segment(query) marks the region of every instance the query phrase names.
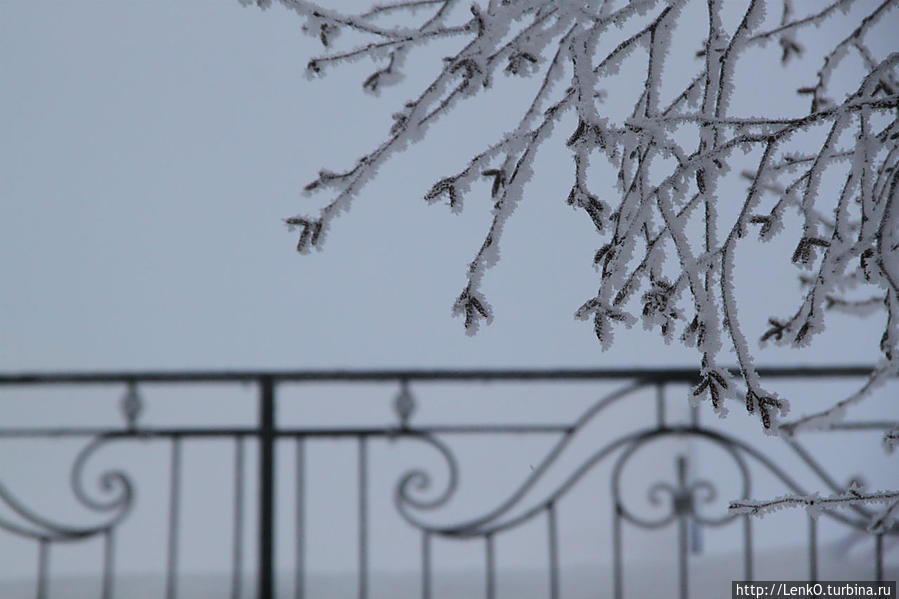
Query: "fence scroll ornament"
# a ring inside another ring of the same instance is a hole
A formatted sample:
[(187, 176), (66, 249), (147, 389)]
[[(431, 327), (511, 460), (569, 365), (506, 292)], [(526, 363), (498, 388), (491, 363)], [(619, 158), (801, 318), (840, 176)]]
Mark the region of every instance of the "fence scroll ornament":
[(47, 593), (50, 546), (56, 543), (101, 538), (103, 547), (102, 586), (102, 599), (110, 599), (113, 595), (115, 543), (115, 532), (126, 519), (134, 505), (135, 487), (126, 471), (116, 469), (102, 471), (95, 480), (96, 487), (92, 488), (86, 481), (86, 470), (91, 458), (111, 440), (107, 437), (101, 436), (92, 440), (77, 453), (70, 473), (70, 487), (78, 503), (89, 511), (102, 517), (99, 523), (79, 526), (62, 523), (42, 515), (29, 508), (0, 481), (0, 505), (9, 508), (18, 518), (10, 519), (0, 516), (0, 529), (38, 542), (37, 584), (35, 595), (38, 599), (46, 599)]
[[(656, 528), (668, 525), (677, 517), (686, 516), (700, 525), (717, 526), (727, 524), (747, 511), (739, 507), (750, 501), (751, 479), (747, 460), (751, 460), (776, 477), (794, 493), (804, 493), (803, 486), (761, 451), (734, 437), (697, 425), (661, 425), (631, 432), (603, 444), (569, 473), (559, 485), (523, 506), (540, 481), (562, 456), (575, 437), (612, 404), (631, 396), (646, 385), (639, 383), (623, 387), (598, 401), (561, 433), (559, 439), (517, 489), (495, 507), (480, 516), (450, 525), (432, 525), (416, 514), (445, 507), (459, 486), (459, 466), (450, 448), (435, 435), (423, 436), (413, 430), (409, 434), (435, 448), (442, 457), (445, 465), (447, 483), (435, 497), (429, 500), (417, 499), (416, 494), (430, 489), (433, 476), (415, 468), (402, 476), (395, 492), (397, 508), (409, 524), (429, 533), (463, 537), (490, 535), (517, 526), (549, 509), (574, 488), (578, 481), (605, 460), (614, 460), (610, 484), (612, 499), (624, 519), (643, 528)], [(641, 449), (664, 438), (694, 438), (708, 441), (732, 461), (739, 476), (739, 487), (728, 492), (727, 497), (734, 499), (728, 509), (718, 516), (704, 515), (698, 506), (714, 501), (720, 495), (712, 482), (705, 480), (686, 480), (687, 458), (679, 455), (672, 465), (677, 474), (677, 484), (662, 482), (653, 483), (646, 492), (651, 504), (662, 505), (667, 497), (668, 513), (656, 520), (638, 515), (629, 509), (621, 491), (621, 478), (633, 456)], [(866, 530), (873, 513), (862, 506), (846, 502), (854, 517), (833, 510), (837, 502), (821, 506), (825, 513), (847, 524)], [(795, 440), (787, 444), (818, 475), (820, 482), (836, 493), (845, 492)], [(878, 532), (898, 529), (894, 526)]]
[(121, 470), (109, 470), (101, 472), (96, 480), (98, 491), (90, 489), (85, 481), (86, 476), (85, 471), (90, 458), (110, 440), (102, 437), (91, 441), (77, 453), (71, 470), (70, 487), (79, 504), (93, 512), (105, 516), (104, 522), (90, 526), (69, 526), (38, 515), (29, 509), (8, 489), (0, 481), (0, 500), (24, 521), (20, 524), (6, 518), (0, 519), (0, 527), (10, 532), (44, 542), (71, 540), (111, 533), (126, 517), (132, 508), (134, 497), (134, 486), (128, 474)]
[[(38, 599), (46, 598), (50, 549), (55, 543), (101, 538), (103, 545), (103, 597), (114, 597), (116, 538), (134, 507), (138, 489), (123, 468), (106, 469), (91, 479), (87, 467), (108, 443), (159, 442), (170, 444), (166, 597), (175, 598), (178, 576), (182, 489), (182, 446), (194, 440), (218, 438), (234, 445), (234, 485), (232, 597), (241, 597), (245, 509), (245, 446), (248, 440), (269, 451), (259, 451), (259, 554), (257, 564), (258, 595), (267, 599), (274, 596), (274, 528), (279, 527), (274, 504), (274, 446), (277, 440), (297, 443), (296, 597), (304, 597), (306, 541), (304, 497), (315, 482), (305, 478), (306, 444), (322, 437), (343, 439), (358, 444), (358, 570), (360, 597), (367, 596), (369, 549), (370, 472), (368, 447), (372, 439), (383, 439), (389, 446), (416, 443), (439, 459), (433, 467), (413, 466), (398, 475), (393, 488), (393, 505), (401, 520), (421, 533), (422, 597), (431, 597), (434, 540), (443, 537), (484, 544), (487, 597), (496, 596), (496, 538), (533, 521), (545, 520), (549, 597), (559, 598), (562, 574), (558, 515), (566, 497), (602, 465), (611, 469), (605, 487), (612, 520), (613, 589), (616, 597), (626, 596), (623, 569), (625, 527), (636, 527), (652, 531), (676, 527), (680, 597), (689, 597), (688, 555), (703, 527), (740, 526), (742, 542), (743, 570), (733, 575), (752, 580), (754, 564), (752, 512), (775, 508), (752, 500), (754, 474), (764, 472), (790, 494), (781, 501), (808, 500), (808, 489), (798, 482), (800, 472), (790, 472), (760, 449), (717, 428), (701, 425), (694, 410), (690, 423), (668, 420), (665, 390), (675, 385), (687, 394), (696, 374), (689, 371), (536, 371), (414, 372), (174, 373), (0, 377), (1, 385), (121, 384), (126, 387), (120, 403), (125, 427), (105, 429), (17, 429), (0, 426), (0, 438), (89, 437), (74, 458), (69, 481), (75, 500), (89, 512), (100, 516), (100, 522), (86, 526), (67, 525), (37, 513), (0, 482), (0, 529), (38, 543)], [(581, 381), (585, 380), (628, 381), (593, 402), (568, 424), (417, 424), (412, 418), (428, 399), (425, 383), (469, 384), (473, 381)], [(278, 384), (310, 381), (367, 381), (397, 385), (392, 404), (396, 424), (378, 427), (294, 428), (279, 426), (275, 420)], [(212, 382), (257, 383), (261, 413), (269, 416), (250, 426), (233, 428), (154, 428), (137, 423), (145, 402), (137, 387), (149, 383), (203, 383)], [(485, 440), (511, 435), (539, 435), (551, 441), (527, 475), (500, 498), (458, 519), (454, 501), (471, 490), (473, 480), (456, 454), (459, 433)], [(796, 438), (777, 443), (808, 468), (803, 476), (834, 495), (822, 498), (812, 511), (872, 538), (876, 546), (872, 575), (883, 577), (883, 537), (899, 537), (899, 527), (882, 517), (878, 527), (869, 526), (878, 516), (869, 506), (831, 499), (842, 495), (867, 493), (857, 485), (842, 487)], [(693, 470), (687, 454), (667, 451), (671, 461), (654, 461), (650, 479), (640, 478), (645, 501), (638, 501), (637, 488), (622, 481), (634, 473), (640, 454), (670, 440), (697, 441), (705, 457), (717, 454), (730, 463), (735, 480), (707, 480)], [(653, 422), (597, 440), (592, 434), (617, 404), (646, 400), (655, 391), (655, 412), (642, 410)], [(809, 518), (809, 577), (817, 577), (816, 523)], [(808, 369), (798, 375), (787, 370), (766, 369), (769, 376), (809, 376)], [(880, 432), (890, 424), (863, 423), (864, 427)], [(846, 369), (844, 375), (859, 376), (865, 369)], [(835, 376), (832, 370), (821, 370), (820, 375)]]
[[(78, 503), (92, 512), (105, 516), (105, 521), (91, 526), (69, 526), (38, 515), (29, 509), (0, 481), (0, 500), (22, 519), (22, 524), (0, 517), (0, 527), (10, 532), (46, 543), (52, 541), (70, 540), (110, 534), (126, 517), (132, 508), (134, 499), (134, 485), (127, 473), (121, 470), (107, 470), (98, 474), (96, 481), (96, 490), (91, 490), (85, 481), (87, 465), (94, 455), (111, 441), (111, 437), (100, 435), (89, 442), (76, 454), (70, 473), (70, 488)], [(136, 381), (129, 381), (120, 401), (120, 409), (128, 430), (136, 431), (137, 420), (143, 409), (143, 400), (137, 389)]]
[[(572, 470), (561, 483), (541, 495), (531, 493), (578, 434), (610, 405), (633, 394), (645, 385), (639, 383), (623, 387), (595, 403), (570, 427), (565, 429), (560, 438), (521, 485), (496, 505), (478, 516), (450, 524), (434, 524), (424, 514), (438, 511), (450, 503), (460, 484), (459, 466), (451, 450), (432, 436), (423, 439), (443, 456), (447, 482), (431, 500), (417, 499), (414, 493), (430, 489), (432, 478), (424, 470), (412, 470), (403, 475), (396, 487), (395, 501), (398, 511), (409, 524), (421, 530), (427, 540), (432, 536), (483, 539), (487, 545), (487, 596), (492, 597), (495, 590), (493, 538), (543, 515), (550, 520), (547, 543), (550, 548), (550, 597), (559, 597), (558, 535), (555, 522), (555, 508), (586, 474), (606, 460), (613, 462), (609, 488), (614, 515), (612, 546), (614, 561), (614, 588), (616, 597), (623, 596), (623, 558), (622, 521), (647, 530), (661, 529), (676, 523), (678, 527), (678, 550), (680, 597), (689, 597), (687, 558), (690, 542), (690, 529), (727, 526), (739, 518), (742, 522), (742, 572), (733, 574), (748, 580), (754, 578), (751, 516), (757, 511), (771, 508), (750, 499), (752, 488), (750, 462), (775, 477), (798, 498), (805, 498), (807, 491), (785, 470), (759, 450), (734, 437), (696, 424), (685, 426), (664, 424), (664, 414), (659, 414), (659, 425), (625, 434), (603, 445)], [(623, 495), (621, 480), (633, 458), (642, 449), (666, 438), (705, 440), (733, 462), (733, 470), (739, 474), (737, 488), (728, 490), (729, 506), (717, 514), (706, 514), (701, 506), (711, 504), (721, 495), (713, 481), (688, 478), (688, 458), (679, 454), (673, 461), (676, 483), (661, 481), (650, 483), (646, 491), (649, 505), (659, 509), (655, 514), (641, 514), (632, 507), (633, 502)], [(857, 502), (825, 501), (815, 507), (810, 524), (810, 578), (817, 578), (816, 519), (822, 514), (858, 530), (874, 533), (877, 544), (876, 575), (880, 579), (882, 568), (882, 534), (899, 535), (899, 528)], [(820, 484), (830, 487), (835, 494), (860, 494), (855, 480), (847, 489), (840, 488), (820, 465), (794, 440), (787, 443), (817, 477)], [(868, 496), (886, 503), (895, 500), (895, 494), (884, 493), (882, 498), (873, 493)], [(849, 514), (833, 507), (849, 508)]]

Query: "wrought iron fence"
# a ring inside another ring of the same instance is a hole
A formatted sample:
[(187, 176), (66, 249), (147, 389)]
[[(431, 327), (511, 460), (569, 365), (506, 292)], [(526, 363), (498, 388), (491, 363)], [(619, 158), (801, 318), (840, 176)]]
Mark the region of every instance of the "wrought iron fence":
[[(695, 370), (650, 370), (295, 371), (291, 372), (152, 372), (9, 375), (0, 377), (0, 392), (23, 388), (112, 386), (120, 390), (123, 425), (110, 427), (22, 426), (9, 421), (0, 426), (0, 439), (84, 439), (70, 470), (70, 486), (76, 501), (103, 520), (91, 526), (69, 526), (19, 500), (16, 490), (4, 485), (0, 476), (0, 505), (8, 516), (0, 515), (0, 528), (37, 544), (35, 597), (47, 598), (51, 550), (58, 544), (99, 538), (103, 548), (99, 571), (104, 599), (114, 597), (117, 533), (133, 511), (139, 490), (127, 472), (118, 468), (101, 472), (98, 489), (88, 486), (86, 466), (101, 448), (120, 441), (154, 441), (168, 444), (168, 499), (165, 598), (174, 599), (178, 593), (179, 560), (184, 444), (203, 439), (220, 439), (232, 444), (233, 477), (230, 591), (234, 599), (243, 595), (245, 562), (254, 561), (255, 596), (266, 599), (276, 596), (275, 533), (286, 528), (277, 521), (276, 485), (291, 484), (295, 487), (293, 563), (295, 580), (293, 597), (306, 597), (307, 532), (308, 512), (305, 500), (310, 484), (304, 467), (308, 442), (329, 437), (355, 443), (355, 554), (358, 597), (365, 599), (369, 595), (371, 474), (369, 447), (374, 440), (411, 440), (432, 448), (443, 462), (442, 482), (438, 489), (427, 469), (413, 468), (401, 475), (393, 487), (393, 503), (400, 517), (420, 534), (420, 596), (432, 597), (435, 538), (463, 539), (483, 547), (484, 595), (490, 599), (496, 596), (496, 538), (537, 519), (545, 521), (546, 596), (555, 599), (561, 595), (560, 539), (558, 520), (560, 502), (600, 463), (612, 468), (606, 486), (611, 514), (612, 592), (615, 597), (627, 596), (623, 573), (623, 529), (628, 526), (654, 531), (675, 526), (679, 597), (690, 596), (689, 551), (701, 529), (734, 526), (741, 538), (742, 564), (734, 578), (754, 579), (753, 520), (741, 514), (706, 514), (701, 506), (716, 495), (714, 483), (691, 474), (687, 455), (675, 454), (669, 465), (675, 473), (674, 480), (660, 480), (647, 488), (651, 501), (665, 507), (651, 516), (641, 515), (624, 496), (621, 480), (638, 451), (659, 439), (699, 439), (717, 448), (731, 462), (740, 486), (732, 498), (750, 498), (754, 470), (762, 470), (778, 481), (786, 492), (806, 493), (794, 474), (753, 445), (719, 429), (701, 424), (695, 407), (686, 423), (670, 419), (666, 390), (696, 384)], [(616, 384), (570, 422), (442, 423), (417, 426), (411, 418), (426, 384), (464, 385), (505, 382), (577, 383)], [(549, 448), (505, 498), (473, 515), (449, 524), (430, 517), (453, 500), (463, 476), (451, 441), (459, 435), (483, 437), (540, 435), (550, 437)], [(393, 423), (387, 425), (286, 427), (277, 421), (280, 388), (317, 383), (375, 383), (395, 386)], [(226, 384), (255, 386), (257, 421), (239, 427), (145, 426), (139, 422), (145, 403), (142, 391), (150, 385)], [(538, 490), (548, 473), (591, 423), (601, 419), (611, 407), (650, 391), (649, 423), (611, 438), (595, 439), (591, 450), (552, 485)], [(869, 369), (862, 367), (838, 368), (762, 368), (763, 377), (805, 381), (867, 376)], [(796, 439), (784, 444), (806, 466), (820, 488), (839, 492), (845, 489)], [(859, 506), (843, 512), (825, 510), (825, 516), (863, 533), (871, 513)], [(292, 442), (296, 463), (293, 481), (278, 479), (276, 444)], [(246, 495), (248, 444), (255, 448), (258, 502), (250, 515)], [(808, 517), (808, 579), (818, 579), (817, 519)], [(879, 581), (884, 575), (883, 536), (899, 534), (897, 527), (870, 537), (875, 551), (870, 575)], [(254, 560), (246, 560), (245, 518), (255, 518), (256, 548)], [(888, 422), (850, 422), (837, 427), (848, 431), (887, 428)]]

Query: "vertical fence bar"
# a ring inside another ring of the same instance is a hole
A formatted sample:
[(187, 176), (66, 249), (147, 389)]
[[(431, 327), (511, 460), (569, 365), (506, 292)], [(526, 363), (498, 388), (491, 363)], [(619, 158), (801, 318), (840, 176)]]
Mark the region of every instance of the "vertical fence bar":
[(751, 520), (749, 515), (743, 515), (743, 522), (744, 544), (744, 579), (748, 581), (753, 581), (753, 552)]
[(431, 599), (432, 594), (431, 571), (431, 534), (427, 532), (422, 532), (422, 599)]
[[(695, 555), (702, 554), (704, 545), (704, 531), (702, 523), (692, 516), (689, 521), (690, 545), (690, 552)], [(693, 472), (698, 471), (695, 440), (693, 437), (687, 437), (686, 444), (687, 455), (689, 459), (688, 464), (689, 464), (687, 480), (692, 482), (696, 477)], [(691, 406), (689, 414), (690, 418), (690, 425), (695, 428), (699, 428), (699, 411), (698, 406)]]
[(681, 514), (677, 516), (678, 526), (678, 547), (679, 595), (680, 599), (688, 599), (689, 594), (688, 590), (689, 586), (688, 575), (688, 518), (686, 514)]
[(359, 599), (367, 599), (368, 591), (368, 477), (367, 438), (361, 435), (358, 440), (358, 571), (358, 593)]
[(170, 465), (170, 490), (168, 524), (167, 559), (166, 592), (166, 599), (176, 599), (177, 569), (178, 535), (181, 475), (181, 437), (172, 437)]
[(815, 582), (818, 580), (818, 567), (817, 544), (817, 521), (815, 517), (808, 515), (809, 541), (809, 580)]
[(493, 534), (489, 532), (485, 537), (486, 559), (486, 599), (495, 599), (495, 552)]
[(550, 599), (559, 599), (559, 570), (558, 547), (558, 537), (556, 515), (555, 507), (554, 503), (549, 503), (547, 507), (548, 529), (549, 561), (549, 567)]
[(305, 595), (305, 539), (306, 535), (305, 520), (305, 441), (304, 437), (297, 437), (296, 442), (296, 503), (295, 507), (296, 515), (295, 576), (295, 586), (294, 593), (295, 599), (304, 599)]
[(875, 580), (880, 583), (884, 578), (883, 569), (883, 534), (875, 534)]
[(234, 490), (232, 550), (232, 570), (231, 593), (232, 599), (240, 599), (242, 593), (243, 545), (244, 464), (244, 437), (236, 437), (235, 442), (234, 471)]
[(621, 508), (616, 501), (613, 510), (613, 587), (615, 599), (622, 599), (623, 595), (622, 564), (622, 542), (621, 519)]
[(107, 529), (104, 534), (104, 561), (103, 572), (102, 595), (102, 599), (112, 599), (113, 595), (113, 577), (115, 542), (114, 534), (112, 529)]
[(261, 376), (259, 380), (260, 395), (259, 400), (259, 509), (257, 593), (257, 599), (274, 599), (274, 521), (275, 499), (274, 487), (275, 449), (275, 417), (274, 382), (271, 376)]
[(47, 576), (49, 543), (46, 538), (39, 539), (38, 558), (38, 565), (37, 582), (36, 595), (37, 599), (46, 599), (47, 595)]

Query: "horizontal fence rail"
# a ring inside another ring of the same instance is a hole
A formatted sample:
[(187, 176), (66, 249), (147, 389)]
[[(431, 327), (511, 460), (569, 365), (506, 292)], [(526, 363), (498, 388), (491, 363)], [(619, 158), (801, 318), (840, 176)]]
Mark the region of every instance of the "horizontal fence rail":
[[(96, 539), (102, 543), (101, 597), (115, 597), (117, 534), (134, 509), (138, 489), (127, 472), (113, 469), (100, 474), (101, 493), (87, 487), (85, 470), (93, 455), (112, 441), (155, 441), (168, 443), (168, 512), (166, 526), (166, 577), (164, 597), (178, 597), (179, 553), (183, 525), (184, 477), (183, 450), (189, 440), (218, 439), (232, 442), (233, 484), (230, 597), (239, 599), (244, 589), (245, 519), (255, 522), (254, 596), (263, 599), (276, 597), (276, 531), (281, 530), (276, 507), (277, 486), (291, 482), (278, 479), (277, 443), (294, 444), (294, 598), (306, 598), (306, 559), (310, 552), (305, 533), (311, 518), (305, 500), (312, 485), (307, 469), (307, 445), (315, 439), (332, 438), (355, 442), (355, 512), (357, 594), (360, 599), (369, 597), (373, 479), (371, 442), (404, 439), (422, 444), (437, 454), (445, 467), (445, 484), (429, 497), (421, 493), (431, 485), (431, 475), (423, 469), (410, 469), (396, 481), (393, 498), (394, 508), (406, 525), (420, 533), (420, 596), (433, 597), (434, 541), (442, 538), (481, 543), (484, 560), (484, 597), (497, 597), (497, 538), (530, 522), (543, 521), (546, 547), (547, 597), (558, 599), (561, 595), (559, 504), (598, 464), (612, 467), (607, 487), (611, 512), (612, 584), (609, 590), (616, 597), (628, 596), (623, 573), (624, 526), (651, 531), (672, 527), (677, 530), (678, 597), (690, 597), (689, 553), (700, 544), (700, 530), (734, 525), (742, 541), (742, 570), (735, 577), (754, 578), (753, 523), (749, 516), (726, 513), (710, 517), (700, 508), (717, 494), (715, 482), (695, 477), (687, 455), (672, 456), (673, 479), (652, 483), (648, 492), (652, 503), (667, 505), (667, 511), (649, 517), (638, 513), (625, 497), (621, 481), (639, 450), (661, 439), (691, 439), (708, 443), (730, 461), (739, 481), (739, 498), (750, 498), (753, 467), (777, 479), (787, 493), (806, 493), (794, 475), (747, 442), (701, 424), (695, 406), (688, 422), (671, 420), (665, 389), (696, 384), (699, 375), (693, 369), (555, 369), (541, 370), (198, 371), (194, 372), (34, 373), (0, 375), (0, 398), (9, 390), (105, 386), (121, 387), (121, 426), (19, 426), (9, 421), (0, 424), (0, 440), (87, 439), (73, 461), (70, 477), (71, 490), (79, 504), (100, 517), (102, 522), (89, 526), (68, 526), (23, 503), (0, 475), (0, 504), (10, 516), (0, 515), (0, 530), (28, 539), (37, 545), (35, 597), (47, 598), (52, 549), (57, 544)], [(512, 382), (617, 384), (568, 423), (412, 423), (419, 399), (409, 384), (459, 384)], [(459, 436), (480, 437), (537, 435), (553, 440), (549, 449), (520, 484), (496, 504), (487, 507), (478, 514), (450, 524), (430, 517), (453, 500), (463, 474), (449, 439)], [(285, 384), (372, 383), (396, 386), (391, 425), (322, 426), (279, 426), (279, 391)], [(257, 420), (238, 427), (146, 426), (139, 424), (146, 401), (143, 390), (154, 385), (199, 385), (212, 383), (254, 386)], [(583, 440), (585, 428), (605, 416), (612, 407), (648, 390), (654, 393), (646, 425), (611, 438), (597, 439), (590, 452), (550, 489), (537, 491), (574, 443)], [(869, 366), (758, 368), (761, 377), (805, 381), (869, 376)], [(785, 444), (819, 481), (820, 488), (845, 491), (796, 439)], [(824, 511), (836, 522), (864, 533), (872, 512), (857, 506), (845, 511)], [(254, 444), (257, 453), (255, 514), (248, 514), (245, 479), (248, 440)], [(818, 580), (818, 521), (808, 518), (808, 579)], [(871, 537), (876, 551), (871, 575), (883, 578), (883, 536), (899, 535), (897, 526)], [(890, 422), (862, 421), (837, 424), (834, 429), (846, 431), (879, 431), (895, 426)]]

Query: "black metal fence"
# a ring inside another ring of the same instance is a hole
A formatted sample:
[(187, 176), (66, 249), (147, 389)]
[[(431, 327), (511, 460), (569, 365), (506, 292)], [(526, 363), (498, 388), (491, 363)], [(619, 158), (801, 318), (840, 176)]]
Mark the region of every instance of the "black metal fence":
[[(101, 472), (99, 489), (89, 488), (85, 467), (99, 449), (115, 441), (150, 440), (168, 443), (168, 501), (165, 598), (174, 599), (178, 595), (179, 539), (183, 478), (182, 453), (185, 442), (201, 439), (223, 439), (233, 444), (233, 509), (230, 586), (232, 598), (244, 593), (244, 561), (254, 561), (255, 596), (266, 599), (276, 596), (275, 532), (286, 528), (277, 522), (276, 485), (291, 484), (295, 487), (294, 526), (294, 598), (305, 598), (307, 542), (305, 498), (310, 484), (304, 469), (307, 441), (332, 437), (355, 443), (355, 552), (358, 598), (365, 599), (369, 594), (371, 474), (369, 448), (374, 439), (410, 439), (432, 448), (443, 462), (442, 484), (436, 491), (429, 472), (418, 467), (404, 472), (394, 484), (393, 502), (400, 517), (420, 533), (420, 595), (432, 597), (433, 543), (436, 538), (466, 539), (483, 546), (485, 597), (496, 596), (496, 538), (538, 518), (545, 521), (545, 540), (546, 596), (555, 599), (561, 595), (558, 514), (560, 502), (599, 463), (610, 465), (612, 577), (610, 592), (616, 597), (628, 596), (623, 577), (623, 530), (626, 525), (654, 531), (675, 526), (679, 597), (690, 596), (688, 560), (696, 529), (733, 526), (740, 535), (742, 566), (732, 577), (750, 580), (754, 578), (753, 519), (725, 512), (708, 516), (700, 507), (715, 495), (714, 483), (691, 475), (687, 455), (672, 455), (673, 481), (660, 481), (649, 488), (650, 500), (665, 507), (650, 517), (638, 514), (623, 496), (621, 479), (636, 453), (648, 443), (668, 438), (705, 440), (730, 459), (740, 485), (735, 498), (750, 498), (753, 472), (759, 468), (781, 483), (784, 492), (806, 493), (796, 476), (750, 443), (701, 423), (695, 407), (686, 423), (671, 420), (665, 390), (695, 384), (695, 370), (661, 370), (300, 371), (290, 372), (151, 372), (9, 375), (0, 377), (0, 393), (20, 388), (113, 386), (120, 389), (123, 424), (116, 427), (22, 426), (10, 421), (0, 425), (0, 439), (85, 439), (70, 471), (71, 491), (83, 507), (102, 516), (102, 522), (91, 526), (68, 526), (22, 502), (0, 479), (0, 504), (11, 517), (0, 516), (0, 529), (35, 542), (37, 549), (35, 597), (47, 598), (51, 551), (57, 544), (96, 538), (102, 540), (102, 598), (114, 597), (117, 532), (133, 510), (138, 489), (127, 472), (118, 469)], [(412, 421), (420, 390), (429, 383), (456, 385), (509, 382), (572, 383), (616, 384), (569, 423), (445, 423), (417, 426)], [(461, 481), (460, 467), (450, 440), (458, 435), (488, 437), (500, 435), (539, 435), (551, 438), (549, 449), (531, 468), (526, 477), (499, 502), (462, 521), (436, 524), (427, 517), (452, 501)], [(371, 383), (395, 386), (393, 423), (387, 426), (281, 426), (277, 418), (280, 387), (315, 383)], [(140, 425), (145, 386), (204, 384), (254, 385), (257, 393), (257, 421), (241, 427), (156, 427)], [(588, 426), (613, 406), (650, 391), (652, 407), (643, 410), (648, 423), (612, 438), (596, 439), (592, 450), (548, 489), (537, 491), (551, 468)], [(867, 376), (867, 367), (761, 369), (762, 377), (806, 381)], [(821, 488), (841, 493), (845, 488), (797, 440), (786, 440), (786, 447), (805, 464)], [(248, 442), (255, 446), (258, 497), (253, 514), (248, 514), (245, 479)], [(871, 514), (863, 506), (844, 511), (825, 511), (825, 516), (864, 533)], [(297, 468), (294, 481), (278, 479), (276, 444), (293, 443)], [(818, 579), (818, 520), (808, 517), (808, 579)], [(871, 535), (874, 553), (870, 577), (883, 578), (883, 534)], [(255, 519), (255, 556), (245, 556), (244, 518)], [(844, 430), (877, 430), (890, 425), (879, 422), (841, 424)], [(896, 526), (885, 535), (899, 535)]]

